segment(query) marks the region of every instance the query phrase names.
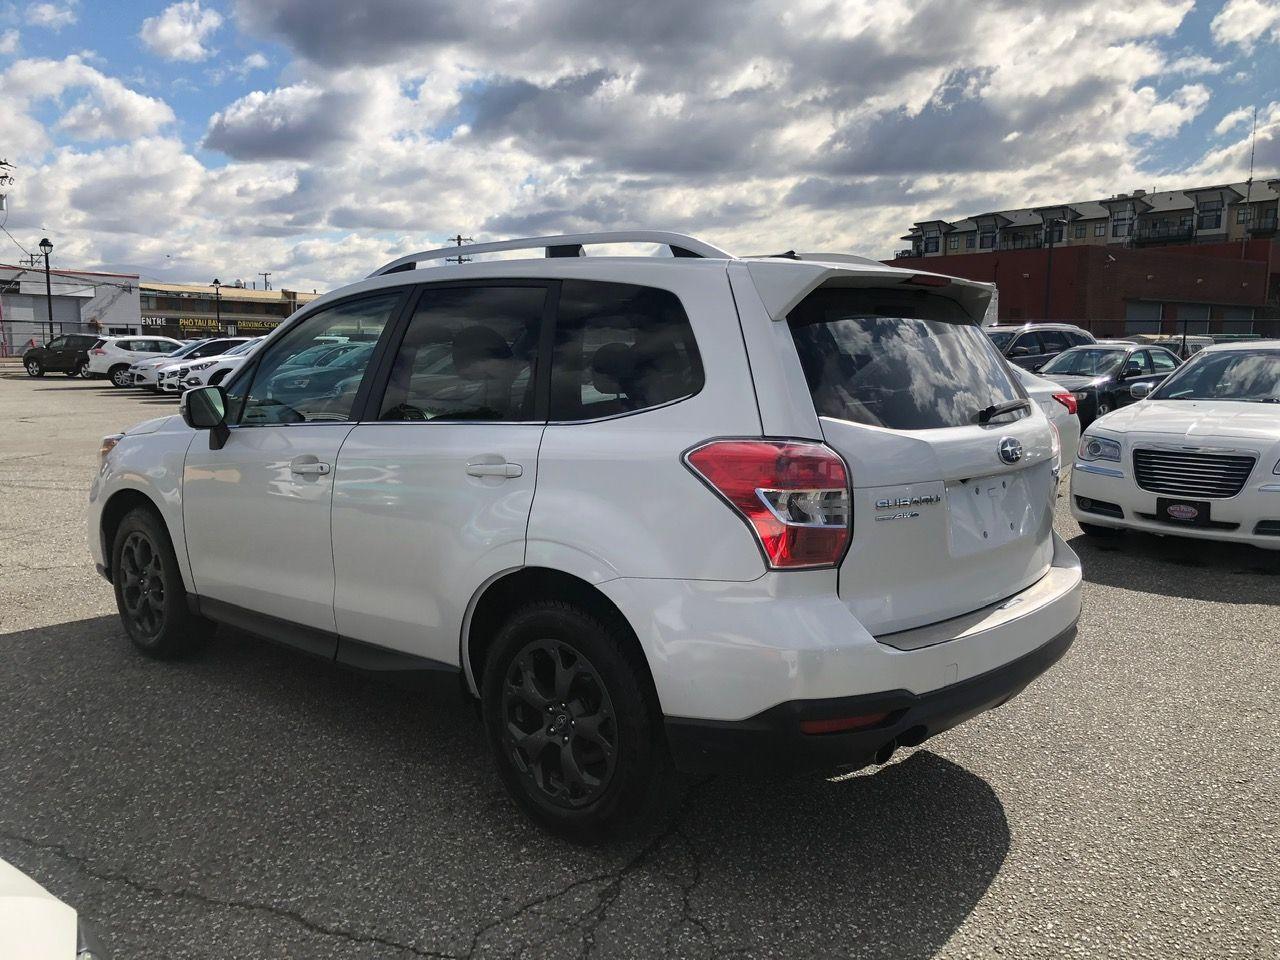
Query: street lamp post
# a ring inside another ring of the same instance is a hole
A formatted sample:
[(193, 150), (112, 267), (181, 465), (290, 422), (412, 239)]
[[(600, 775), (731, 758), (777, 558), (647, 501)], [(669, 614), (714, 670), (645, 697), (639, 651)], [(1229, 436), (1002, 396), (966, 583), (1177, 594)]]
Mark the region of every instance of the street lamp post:
[(223, 334), (220, 311), (220, 289), (221, 283), (219, 279), (215, 278), (212, 284), (215, 290), (215, 312), (217, 331), (219, 335)]
[(1056, 218), (1045, 221), (1048, 248), (1042, 319), (1048, 320), (1049, 316), (1054, 245), (1055, 239), (1055, 229), (1057, 225), (1062, 225), (1065, 232), (1066, 219)]
[(47, 238), (42, 238), (39, 243), (39, 248), (43, 254), (46, 278), (46, 292), (49, 335), (50, 342), (54, 339), (54, 328), (50, 272), (50, 255), (53, 249), (53, 243)]

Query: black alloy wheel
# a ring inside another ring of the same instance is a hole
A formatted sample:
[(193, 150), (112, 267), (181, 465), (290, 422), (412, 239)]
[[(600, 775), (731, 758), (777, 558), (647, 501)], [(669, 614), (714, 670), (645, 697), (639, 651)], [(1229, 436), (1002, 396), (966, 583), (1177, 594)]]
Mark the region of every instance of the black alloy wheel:
[(153, 508), (137, 507), (124, 516), (115, 533), (110, 554), (112, 580), (118, 608), (124, 628), (135, 647), (149, 656), (162, 659), (181, 656), (199, 649), (212, 631), (212, 624), (192, 613), (173, 547), (162, 519)]
[(557, 600), (534, 601), (514, 612), (497, 632), (486, 654), (481, 685), (482, 713), (492, 754), (505, 787), (530, 818), (560, 836), (580, 843), (613, 839), (644, 827), (663, 812), (677, 792), (669, 790), (671, 767), (661, 711), (645, 656), (629, 626), (619, 616)]
[(162, 632), (165, 624), (165, 590), (162, 567), (159, 552), (146, 533), (134, 530), (125, 538), (120, 551), (120, 569), (121, 613), (130, 627), (130, 634), (144, 640), (152, 640)]
[(588, 805), (601, 797), (613, 776), (618, 746), (613, 703), (598, 672), (588, 659), (568, 643), (553, 639), (538, 639), (526, 645), (510, 663), (503, 688), (504, 744), (517, 767), (551, 804), (571, 809)]
[(38, 359), (32, 358), (25, 361), (25, 368), (27, 373), (30, 377), (37, 378), (42, 377), (44, 373), (43, 365)]

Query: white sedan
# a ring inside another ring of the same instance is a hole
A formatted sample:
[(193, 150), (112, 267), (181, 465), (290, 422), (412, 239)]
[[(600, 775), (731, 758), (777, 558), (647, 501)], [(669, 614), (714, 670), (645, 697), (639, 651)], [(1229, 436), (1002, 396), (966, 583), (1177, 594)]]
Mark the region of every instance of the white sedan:
[(246, 342), (220, 356), (204, 361), (184, 366), (177, 372), (175, 389), (183, 391), (200, 386), (220, 384), (236, 370), (247, 359), (251, 356), (263, 339), (257, 338)]
[(1123, 528), (1250, 544), (1280, 551), (1280, 341), (1226, 344), (1205, 348), (1141, 401), (1094, 421), (1082, 437), (1072, 473), (1072, 512), (1087, 535), (1114, 536)]
[(1057, 432), (1059, 441), (1059, 451), (1057, 465), (1060, 470), (1070, 458), (1078, 445), (1081, 429), (1077, 411), (1077, 400), (1075, 394), (1061, 385), (1017, 366), (1009, 365), (1030, 398), (1041, 407)]
[(55, 897), (30, 878), (5, 861), (0, 860), (0, 956), (9, 960), (105, 960), (105, 955), (79, 921), (76, 910)]

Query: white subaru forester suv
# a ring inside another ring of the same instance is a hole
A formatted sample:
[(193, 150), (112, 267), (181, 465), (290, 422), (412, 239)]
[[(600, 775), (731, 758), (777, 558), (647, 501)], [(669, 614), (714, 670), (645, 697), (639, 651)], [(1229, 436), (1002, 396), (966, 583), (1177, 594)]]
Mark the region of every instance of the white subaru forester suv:
[[(179, 417), (156, 419), (109, 438), (92, 488), (88, 539), (99, 569), (113, 584), (126, 631), (140, 650), (162, 658), (192, 651), (214, 623), (226, 623), (360, 670), (456, 679), (479, 702), (497, 767), (510, 792), (535, 820), (569, 837), (598, 837), (657, 810), (670, 770), (787, 773), (846, 770), (878, 762), (1010, 699), (1069, 649), (1081, 608), (1080, 562), (1052, 530), (1056, 435), (979, 328), (990, 287), (831, 254), (740, 258), (678, 233), (627, 232), (476, 244), (465, 255), (536, 249), (533, 257), (417, 267), (459, 255), (455, 247), (406, 256), (300, 309), (225, 384), (188, 391)], [(359, 362), (332, 370), (290, 360), (334, 335), (362, 346)], [(584, 245), (659, 243), (670, 256), (584, 256)]]

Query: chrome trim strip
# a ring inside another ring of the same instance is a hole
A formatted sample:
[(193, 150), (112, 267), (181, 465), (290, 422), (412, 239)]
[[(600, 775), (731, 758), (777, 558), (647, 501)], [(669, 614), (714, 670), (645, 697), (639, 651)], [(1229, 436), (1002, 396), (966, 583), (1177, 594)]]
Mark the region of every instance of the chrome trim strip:
[(1125, 476), (1122, 470), (1104, 467), (1089, 463), (1075, 462), (1073, 465), (1075, 469), (1088, 473), (1117, 478), (1124, 479)]

